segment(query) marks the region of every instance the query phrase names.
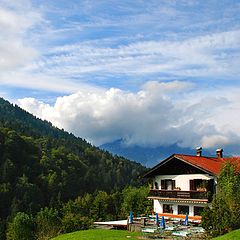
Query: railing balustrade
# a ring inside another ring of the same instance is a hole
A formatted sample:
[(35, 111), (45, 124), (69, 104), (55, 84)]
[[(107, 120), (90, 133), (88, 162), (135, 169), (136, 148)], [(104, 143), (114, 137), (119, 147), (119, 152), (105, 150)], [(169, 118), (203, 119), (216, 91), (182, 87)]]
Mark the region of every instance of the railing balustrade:
[(159, 190), (151, 189), (149, 195), (149, 196), (154, 197), (174, 198), (194, 199), (205, 199), (209, 200), (211, 195), (213, 195), (209, 192), (205, 191), (190, 191), (172, 190)]

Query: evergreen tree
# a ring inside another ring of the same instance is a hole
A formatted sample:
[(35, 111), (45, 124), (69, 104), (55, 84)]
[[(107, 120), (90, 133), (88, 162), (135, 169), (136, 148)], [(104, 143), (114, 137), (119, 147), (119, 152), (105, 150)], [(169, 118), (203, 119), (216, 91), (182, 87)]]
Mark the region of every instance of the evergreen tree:
[(240, 228), (240, 198), (239, 200), (240, 192), (240, 175), (236, 168), (236, 165), (227, 162), (222, 169), (219, 176), (218, 181), (217, 193), (214, 197), (212, 203), (212, 208), (206, 208), (202, 216), (203, 226), (211, 235), (216, 236), (221, 235), (234, 229)]
[[(65, 225), (70, 224), (73, 218), (75, 223), (78, 221), (82, 228), (87, 228), (84, 224), (80, 224), (85, 216), (91, 221), (94, 219), (118, 219), (120, 212), (122, 199), (118, 199), (117, 195), (122, 196), (121, 190), (127, 185), (138, 186), (142, 183), (138, 177), (147, 169), (139, 164), (117, 156), (113, 156), (108, 152), (93, 146), (82, 139), (57, 128), (47, 121), (43, 121), (35, 117), (18, 107), (13, 105), (1, 98), (0, 99), (0, 220), (1, 218), (0, 234), (5, 231), (6, 222), (8, 221), (10, 226), (14, 226), (15, 222), (21, 217), (37, 216), (38, 225), (41, 226), (40, 216), (47, 217), (47, 213), (51, 209), (56, 209), (60, 212), (61, 207), (71, 200), (75, 201), (73, 206), (79, 208), (76, 213), (71, 211), (64, 213), (61, 218)], [(8, 227), (8, 232), (9, 240), (13, 231), (9, 231), (16, 228)], [(19, 212), (25, 212), (27, 215), (19, 215)], [(63, 231), (69, 231), (70, 227), (66, 227)], [(37, 233), (41, 232), (42, 227), (37, 229)], [(39, 210), (44, 208), (48, 206), (48, 210)], [(118, 193), (112, 196), (113, 191)], [(87, 217), (91, 213), (93, 217)]]

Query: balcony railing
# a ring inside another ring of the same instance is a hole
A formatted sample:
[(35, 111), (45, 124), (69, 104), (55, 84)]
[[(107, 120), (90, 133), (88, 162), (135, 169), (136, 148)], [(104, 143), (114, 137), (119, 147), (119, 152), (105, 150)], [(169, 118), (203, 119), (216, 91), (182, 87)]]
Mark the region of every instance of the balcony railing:
[(203, 200), (204, 199), (210, 201), (212, 196), (211, 192), (203, 191), (189, 191), (171, 190), (155, 190), (151, 189), (149, 195), (151, 197), (156, 197), (169, 198), (173, 198), (190, 199), (199, 199)]

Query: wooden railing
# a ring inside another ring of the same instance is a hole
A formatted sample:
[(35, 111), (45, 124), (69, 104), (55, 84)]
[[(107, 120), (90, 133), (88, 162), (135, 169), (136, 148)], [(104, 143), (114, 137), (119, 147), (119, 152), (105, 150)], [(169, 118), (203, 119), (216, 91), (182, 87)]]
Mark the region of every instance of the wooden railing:
[(176, 198), (193, 199), (201, 199), (201, 200), (205, 199), (209, 201), (211, 200), (212, 193), (205, 191), (189, 191), (171, 190), (155, 190), (151, 189), (149, 195), (149, 197), (155, 197), (172, 198)]

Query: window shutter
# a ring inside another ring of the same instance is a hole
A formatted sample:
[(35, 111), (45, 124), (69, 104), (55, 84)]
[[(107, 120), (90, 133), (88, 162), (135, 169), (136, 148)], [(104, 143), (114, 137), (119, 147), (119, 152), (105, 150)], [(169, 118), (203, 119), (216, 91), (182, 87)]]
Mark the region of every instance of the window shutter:
[(190, 190), (195, 190), (194, 187), (194, 180), (190, 180)]
[(165, 180), (161, 180), (161, 189), (165, 189)]
[(208, 180), (203, 180), (203, 187), (207, 188), (208, 186)]
[(172, 190), (176, 189), (175, 188), (175, 180), (172, 180)]

